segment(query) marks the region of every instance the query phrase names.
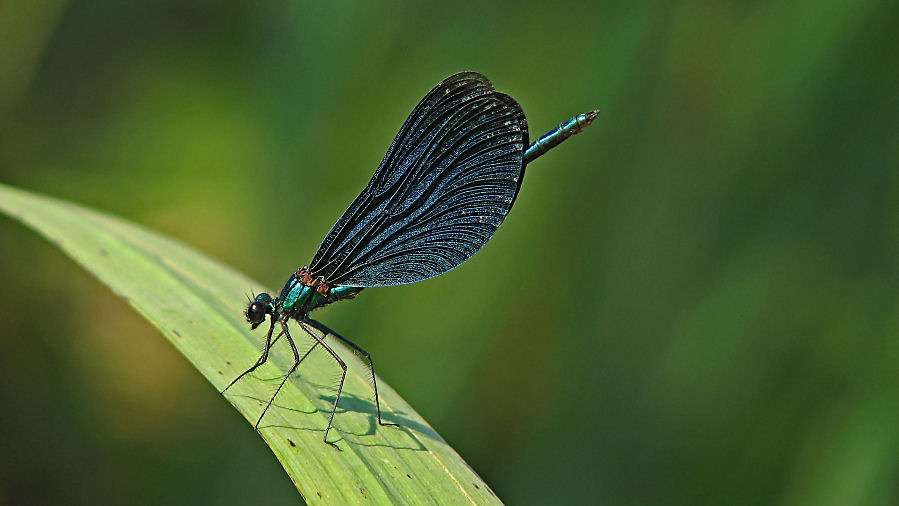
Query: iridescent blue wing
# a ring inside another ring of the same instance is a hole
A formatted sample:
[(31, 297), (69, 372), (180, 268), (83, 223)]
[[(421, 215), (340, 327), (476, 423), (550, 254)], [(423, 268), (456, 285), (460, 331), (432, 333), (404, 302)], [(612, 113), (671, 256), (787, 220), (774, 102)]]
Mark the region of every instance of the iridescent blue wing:
[(337, 221), (323, 241), (309, 268), (312, 277), (322, 276), (328, 284), (361, 287), (393, 286), (421, 281), (444, 273), (464, 263), (491, 238), (513, 205), (524, 175), (523, 153), (528, 144), (527, 124), (521, 108), (511, 97), (495, 91), (486, 77), (473, 71), (450, 76), (429, 92), (408, 117), (367, 186)]

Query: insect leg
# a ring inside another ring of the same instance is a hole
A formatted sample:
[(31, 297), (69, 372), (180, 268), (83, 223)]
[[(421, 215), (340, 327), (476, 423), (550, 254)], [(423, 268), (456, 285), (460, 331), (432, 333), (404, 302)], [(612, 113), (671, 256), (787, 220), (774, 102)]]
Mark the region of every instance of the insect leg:
[(368, 362), (375, 396), (377, 414), (378, 418), (378, 423), (383, 426), (390, 426), (399, 427), (398, 424), (382, 421), (379, 403), (379, 397), (377, 388), (376, 377), (373, 368), (373, 362), (370, 354), (357, 345), (318, 321), (311, 319), (307, 322), (315, 328), (327, 334), (333, 335), (357, 351), (365, 357)]
[(275, 346), (274, 345), (280, 337), (284, 335), (283, 329), (272, 341), (271, 346)]
[(343, 360), (324, 342), (324, 336), (320, 337), (312, 331), (301, 321), (300, 326), (318, 342), (338, 363), (342, 369), (342, 375), (334, 402), (330, 415), (328, 425), (324, 434), (323, 441), (327, 444), (337, 449), (340, 449), (337, 445), (328, 441), (327, 438), (328, 433), (332, 425), (333, 420), (346, 377), (347, 371), (347, 367)]
[(297, 349), (290, 335), (287, 325), (288, 318), (285, 318), (280, 320), (282, 331), (289, 343), (293, 353), (295, 361), (284, 377), (282, 381), (271, 398), (254, 426), (254, 428), (258, 431), (259, 424), (276, 397), (288, 379), (298, 366), (301, 360)]
[(262, 355), (260, 357), (255, 364), (236, 378), (226, 387), (219, 393), (223, 394), (226, 391), (244, 376), (252, 372), (267, 361), (269, 351), (273, 343), (271, 339), (275, 323), (274, 317), (272, 319), (271, 324), (266, 336), (266, 341)]

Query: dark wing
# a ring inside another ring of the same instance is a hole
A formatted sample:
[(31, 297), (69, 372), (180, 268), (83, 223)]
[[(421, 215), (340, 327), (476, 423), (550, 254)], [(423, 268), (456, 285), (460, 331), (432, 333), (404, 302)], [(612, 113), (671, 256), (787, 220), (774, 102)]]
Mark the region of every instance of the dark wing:
[(464, 263), (490, 239), (514, 203), (524, 175), (523, 152), (529, 143), (525, 117), (519, 105), (509, 96), (496, 92), (486, 77), (473, 71), (450, 76), (429, 92), (413, 111), (399, 132), (369, 183), (338, 220), (323, 241), (310, 266), (311, 276), (322, 276), (328, 284), (361, 287), (393, 286), (421, 281), (444, 273)]

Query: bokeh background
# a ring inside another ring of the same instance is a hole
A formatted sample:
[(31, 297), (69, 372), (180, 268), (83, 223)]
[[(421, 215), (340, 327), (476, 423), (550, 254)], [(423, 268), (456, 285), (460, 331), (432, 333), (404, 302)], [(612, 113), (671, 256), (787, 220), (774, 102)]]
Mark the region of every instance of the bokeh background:
[[(320, 318), (373, 353), (379, 371), (471, 464), (511, 504), (899, 504), (899, 241), (899, 3), (886, 1), (461, 2), (11, 1), (0, 3), (0, 181), (104, 209), (174, 236), (276, 288), (313, 254), (328, 228), (367, 181), (410, 109), (439, 80), (459, 70), (479, 70), (523, 105), (534, 137), (575, 113), (597, 107), (604, 111), (593, 127), (530, 166), (515, 208), (488, 247), (450, 275), (410, 286), (367, 290), (357, 300), (323, 309)], [(0, 237), (0, 499), (3, 504), (292, 504), (299, 497), (265, 444), (223, 398), (140, 317), (53, 247), (18, 223), (1, 218)]]

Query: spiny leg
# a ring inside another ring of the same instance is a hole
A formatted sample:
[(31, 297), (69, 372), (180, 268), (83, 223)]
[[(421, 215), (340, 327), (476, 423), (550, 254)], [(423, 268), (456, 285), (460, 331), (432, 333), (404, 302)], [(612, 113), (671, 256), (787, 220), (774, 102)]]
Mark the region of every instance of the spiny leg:
[[(271, 339), (275, 323), (274, 317), (272, 319), (270, 328), (266, 335), (266, 341), (262, 355), (260, 357), (255, 364), (236, 378), (226, 387), (219, 393), (223, 394), (226, 391), (244, 376), (252, 372), (267, 361), (270, 348), (274, 344)], [(276, 342), (280, 335), (274, 339)]]
[(297, 349), (288, 330), (287, 323), (288, 319), (280, 319), (280, 321), (282, 332), (286, 337), (293, 353), (295, 361), (284, 377), (282, 381), (267, 404), (259, 418), (254, 426), (254, 428), (258, 431), (259, 424), (276, 397), (288, 379), (298, 366), (301, 360)]
[(332, 409), (330, 415), (327, 427), (324, 434), (323, 441), (327, 444), (339, 450), (339, 447), (334, 443), (328, 442), (327, 437), (328, 433), (332, 425), (333, 420), (339, 400), (344, 384), (347, 373), (347, 367), (343, 360), (325, 343), (324, 338), (327, 336), (320, 337), (312, 331), (301, 321), (300, 324), (301, 328), (314, 338), (338, 363), (342, 369), (342, 375)]
[[(272, 341), (271, 346), (274, 346), (277, 341), (284, 335), (284, 331), (282, 330)], [(312, 351), (317, 344), (317, 343), (301, 357), (300, 362), (302, 362), (308, 354)]]
[(373, 369), (373, 362), (370, 354), (357, 345), (341, 335), (334, 331), (317, 320), (309, 319), (308, 323), (315, 328), (321, 331), (326, 335), (330, 334), (336, 337), (363, 355), (367, 360), (369, 365), (375, 397), (377, 414), (378, 418), (378, 423), (383, 426), (389, 426), (400, 427), (397, 423), (383, 422), (381, 416), (378, 391), (377, 386), (375, 373)]
[[(315, 348), (318, 344), (317, 340), (300, 358), (299, 362), (302, 363), (305, 359)], [(272, 340), (271, 347), (273, 347), (277, 341), (281, 337), (285, 335), (284, 330), (283, 330)]]
[[(227, 388), (219, 393), (224, 393), (224, 391), (239, 380), (240, 378), (249, 373), (266, 361), (266, 360), (260, 357), (260, 361), (252, 368), (242, 374), (231, 383)], [(269, 351), (284, 334), (283, 329), (271, 342), (268, 347)], [(300, 364), (311, 353), (318, 344), (316, 341), (311, 348), (305, 352), (303, 356), (300, 359)]]
[(283, 329), (272, 341), (271, 346), (275, 346), (273, 345), (279, 340), (281, 336), (285, 335), (284, 334)]

